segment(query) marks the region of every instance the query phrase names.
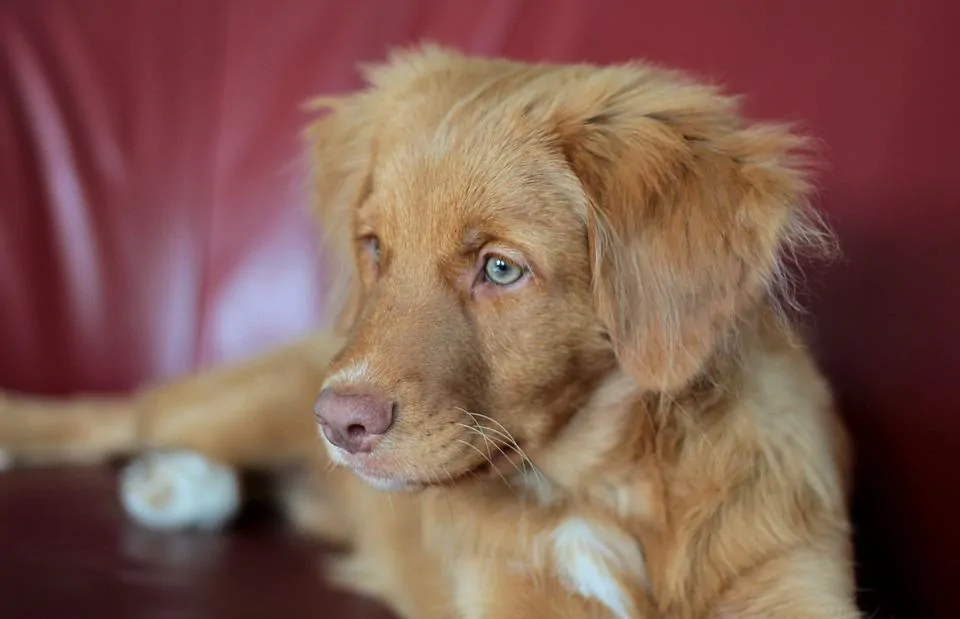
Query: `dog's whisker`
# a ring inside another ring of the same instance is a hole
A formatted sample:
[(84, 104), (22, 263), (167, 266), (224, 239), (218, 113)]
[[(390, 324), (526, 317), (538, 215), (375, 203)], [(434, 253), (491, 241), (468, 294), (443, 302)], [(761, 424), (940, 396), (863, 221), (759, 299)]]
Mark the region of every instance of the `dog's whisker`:
[(492, 461), (489, 457), (488, 457), (476, 446), (468, 442), (458, 438), (456, 440), (474, 450), (483, 457), (484, 461), (492, 467), (493, 469), (504, 482), (507, 486), (512, 487), (507, 479), (499, 469)]
[[(518, 453), (528, 460), (529, 459), (520, 447), (518, 443), (509, 430), (498, 421), (486, 415), (476, 413), (466, 412), (473, 418), (478, 417), (496, 424), (499, 429), (486, 426), (481, 426), (502, 436), (508, 441), (517, 449)], [(474, 421), (478, 426), (482, 425), (474, 419)]]
[[(517, 445), (517, 442), (507, 428), (502, 425), (501, 423), (490, 417), (479, 413), (474, 413), (458, 407), (458, 410), (470, 416), (475, 426), (485, 428), (503, 437), (512, 444)], [(500, 429), (484, 426), (477, 421), (477, 418), (487, 420), (497, 425)]]
[[(476, 427), (461, 423), (457, 422), (456, 425), (464, 428), (470, 431), (480, 435), (484, 440), (484, 444), (487, 448), (487, 456), (492, 458), (492, 454), (489, 449), (491, 444), (499, 450), (499, 447), (492, 441), (491, 437), (489, 437), (483, 432), (479, 430)], [(501, 453), (503, 453), (501, 449)]]
[[(493, 428), (479, 424), (473, 429), (493, 441), (499, 441), (500, 444), (510, 449), (519, 455), (524, 460), (528, 459), (516, 441), (510, 439), (494, 428)], [(492, 437), (489, 433), (494, 433)]]
[[(519, 454), (513, 446), (497, 438), (486, 435), (480, 428), (469, 426), (465, 424), (457, 424), (482, 437), (488, 447), (491, 445), (505, 458), (510, 461), (508, 454), (503, 449), (501, 445), (510, 449)], [(515, 468), (519, 468), (511, 462)], [(496, 442), (500, 440), (500, 443)]]
[[(500, 422), (488, 416), (477, 413), (472, 413), (461, 408), (460, 410), (471, 416), (475, 424), (479, 428), (483, 428), (500, 436), (520, 455), (524, 464), (528, 464), (539, 478), (541, 474), (532, 460), (519, 445), (515, 438), (512, 435)], [(500, 429), (488, 427), (481, 424), (476, 420), (477, 417), (488, 420), (496, 424)]]
[[(538, 484), (545, 482), (542, 475), (537, 467), (530, 458), (516, 442), (508, 442), (503, 438), (487, 436), (483, 430), (496, 431), (486, 426), (478, 426), (480, 428), (473, 430), (479, 434), (486, 436), (496, 444), (504, 446), (521, 457), (519, 463), (513, 460), (508, 458), (515, 469), (520, 473), (525, 473), (531, 470), (537, 478)], [(503, 454), (503, 449), (498, 446), (497, 449)]]
[[(508, 429), (496, 420), (486, 415), (471, 412), (461, 407), (454, 407), (459, 411), (469, 416), (473, 424), (472, 429), (478, 433), (486, 440), (498, 439), (504, 446), (509, 448), (521, 457), (520, 464), (510, 461), (519, 473), (527, 472), (527, 466), (534, 475), (538, 486), (541, 490), (546, 481), (538, 468), (529, 456), (520, 446)], [(497, 425), (500, 429), (482, 425), (477, 418), (488, 420)], [(463, 427), (471, 428), (464, 424), (457, 424)], [(491, 432), (496, 436), (489, 436)], [(503, 449), (498, 448), (503, 454)]]
[(491, 445), (499, 451), (501, 455), (506, 457), (507, 455), (501, 447), (501, 445), (513, 449), (513, 446), (501, 438), (489, 435), (483, 430), (483, 426), (472, 426), (465, 424), (458, 423), (457, 425), (482, 437), (488, 449), (488, 456), (493, 456), (489, 451), (489, 447)]
[[(485, 441), (493, 445), (504, 458), (508, 460), (517, 471), (522, 472), (526, 470), (520, 466), (527, 466), (527, 460), (516, 446), (507, 442), (501, 438), (487, 435), (482, 429), (470, 427), (470, 431), (483, 437)], [(508, 453), (503, 448), (510, 450), (511, 452), (520, 456), (519, 464), (509, 457)]]
[(491, 427), (482, 425), (478, 421), (474, 420), (472, 427), (466, 424), (458, 423), (457, 425), (464, 427), (483, 428), (493, 433), (497, 436), (501, 437), (502, 440), (507, 443), (511, 444), (515, 441), (512, 441), (510, 436), (499, 430)]

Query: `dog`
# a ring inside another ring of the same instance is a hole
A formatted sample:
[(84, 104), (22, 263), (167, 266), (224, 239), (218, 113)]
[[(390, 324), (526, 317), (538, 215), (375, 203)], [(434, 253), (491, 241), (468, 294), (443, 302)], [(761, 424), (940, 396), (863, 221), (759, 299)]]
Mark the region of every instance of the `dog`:
[(364, 90), (314, 102), (327, 112), (308, 129), (316, 219), (345, 267), (336, 320), (329, 330), (266, 356), (118, 398), (52, 402), (8, 393), (0, 403), (0, 444), (14, 463), (91, 462), (166, 449), (190, 450), (237, 468), (300, 467), (304, 476), (283, 485), (281, 497), (298, 527), (349, 545), (352, 552), (329, 569), (331, 580), (381, 600), (403, 617), (573, 617), (850, 619), (861, 616), (856, 607), (847, 499), (852, 451), (827, 383), (789, 318), (788, 263), (800, 252), (826, 256), (834, 247), (830, 233), (810, 205), (809, 142), (781, 125), (749, 123), (739, 113), (735, 99), (685, 74), (639, 62), (612, 66), (538, 64), (469, 55), (426, 45), (394, 51), (385, 62), (366, 67)]

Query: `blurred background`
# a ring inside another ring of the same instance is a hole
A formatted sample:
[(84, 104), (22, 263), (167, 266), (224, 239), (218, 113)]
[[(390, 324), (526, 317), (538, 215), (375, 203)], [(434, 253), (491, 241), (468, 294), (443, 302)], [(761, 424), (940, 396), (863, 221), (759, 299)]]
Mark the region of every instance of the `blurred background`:
[[(296, 337), (323, 319), (324, 259), (306, 210), (300, 133), (309, 118), (298, 106), (313, 95), (358, 87), (357, 62), (382, 59), (388, 47), (428, 39), (470, 51), (532, 60), (614, 62), (640, 57), (691, 71), (745, 95), (745, 111), (755, 118), (793, 121), (824, 144), (820, 204), (841, 238), (844, 260), (806, 278), (816, 349), (840, 395), (842, 410), (858, 446), (855, 506), (857, 557), (863, 609), (875, 619), (960, 617), (955, 581), (960, 572), (960, 413), (960, 38), (960, 4), (955, 0), (675, 0), (671, 2), (636, 0), (0, 0), (0, 388), (54, 394), (88, 391), (114, 392), (249, 355)], [(223, 536), (160, 536), (132, 528), (119, 512), (110, 471), (16, 472), (0, 477), (0, 617), (74, 617), (80, 607), (100, 617), (374, 617), (372, 605), (324, 591), (316, 579), (317, 549), (280, 528), (250, 522)]]

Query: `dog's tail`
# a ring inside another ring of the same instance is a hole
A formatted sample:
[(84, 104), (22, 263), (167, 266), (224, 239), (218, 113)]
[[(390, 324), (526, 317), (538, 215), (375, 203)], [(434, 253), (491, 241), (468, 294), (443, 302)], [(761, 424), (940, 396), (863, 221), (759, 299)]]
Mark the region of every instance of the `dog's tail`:
[(221, 367), (128, 395), (114, 396), (80, 396), (58, 399), (0, 392), (0, 468), (15, 466), (53, 466), (103, 463), (155, 450), (191, 450), (228, 465), (249, 468), (284, 466), (301, 462), (319, 447), (312, 407), (330, 359), (340, 347), (340, 338), (330, 332), (323, 332), (286, 347), (231, 366)]

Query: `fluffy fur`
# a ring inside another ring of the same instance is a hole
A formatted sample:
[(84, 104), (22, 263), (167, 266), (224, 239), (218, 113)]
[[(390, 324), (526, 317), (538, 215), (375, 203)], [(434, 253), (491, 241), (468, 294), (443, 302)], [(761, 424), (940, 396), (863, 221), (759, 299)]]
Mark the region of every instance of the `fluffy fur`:
[[(304, 462), (309, 475), (285, 483), (283, 496), (300, 527), (350, 544), (351, 554), (328, 570), (332, 580), (381, 599), (404, 617), (656, 617), (680, 619), (739, 617), (853, 619), (856, 612), (846, 502), (849, 450), (828, 387), (779, 307), (785, 260), (799, 251), (828, 249), (827, 237), (809, 209), (802, 140), (783, 127), (745, 123), (732, 99), (677, 73), (637, 63), (613, 67), (538, 65), (468, 56), (430, 47), (394, 53), (386, 63), (366, 68), (367, 89), (316, 104), (332, 110), (309, 129), (318, 220), (346, 267), (335, 330), (276, 354), (112, 402), (39, 403), (20, 396), (0, 400), (0, 444), (18, 463), (94, 459), (158, 448), (192, 449), (227, 464), (253, 468)], [(375, 390), (397, 403), (397, 420), (370, 454), (351, 455), (328, 443), (322, 450), (307, 410), (320, 385)], [(516, 283), (499, 287), (482, 276), (489, 257), (499, 257), (524, 272)], [(79, 414), (57, 415), (56, 407), (80, 407)]]

